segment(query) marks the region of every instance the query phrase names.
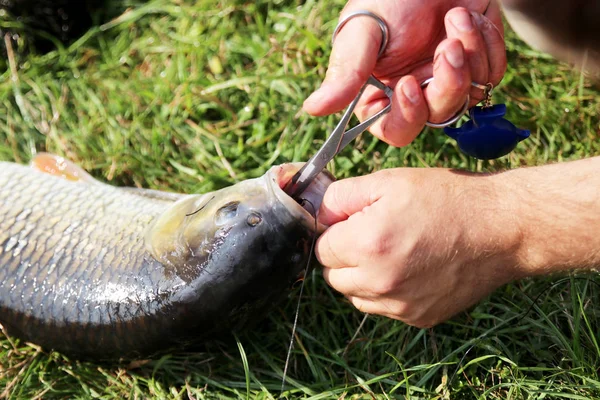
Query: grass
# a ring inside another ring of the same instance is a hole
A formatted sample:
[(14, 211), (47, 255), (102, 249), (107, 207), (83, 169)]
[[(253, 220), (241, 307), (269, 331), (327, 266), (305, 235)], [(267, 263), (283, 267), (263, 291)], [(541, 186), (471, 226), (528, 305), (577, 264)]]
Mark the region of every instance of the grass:
[[(336, 123), (336, 116), (313, 119), (300, 111), (303, 99), (318, 86), (327, 66), (331, 33), (344, 2), (211, 0), (127, 2), (128, 10), (106, 24), (95, 28), (74, 44), (45, 55), (14, 56), (0, 60), (0, 159), (27, 163), (33, 151), (48, 151), (67, 156), (103, 181), (123, 185), (187, 192), (210, 191), (263, 173), (270, 165), (308, 159)], [(324, 283), (317, 267), (307, 281), (284, 398), (323, 398), (584, 399), (600, 397), (600, 314), (598, 278), (594, 275), (542, 278), (517, 282), (502, 288), (474, 308), (431, 330), (419, 330), (395, 321), (360, 314)], [(278, 398), (298, 290), (260, 328), (237, 339), (237, 346), (211, 342), (205, 352), (167, 354), (163, 358), (126, 363), (102, 364), (75, 361), (4, 336), (0, 340), (0, 397), (15, 399), (48, 398), (163, 398), (167, 399)], [(511, 119), (533, 133), (510, 157), (494, 162), (478, 162), (461, 155), (454, 142), (438, 131), (425, 130), (413, 144), (402, 149), (392, 148), (365, 134), (338, 157), (330, 168), (339, 179), (391, 167), (454, 167), (477, 171), (504, 169), (591, 157), (600, 154), (599, 90), (578, 73), (529, 48), (510, 34), (508, 40), (510, 68), (494, 100), (507, 102)]]

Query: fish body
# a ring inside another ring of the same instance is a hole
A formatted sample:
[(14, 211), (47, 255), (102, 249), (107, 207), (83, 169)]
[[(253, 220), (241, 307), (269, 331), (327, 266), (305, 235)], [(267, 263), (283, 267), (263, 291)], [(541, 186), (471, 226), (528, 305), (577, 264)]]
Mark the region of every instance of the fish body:
[[(311, 241), (324, 228), (316, 224), (310, 213), (283, 192), (279, 184), (298, 169), (290, 165), (274, 167), (262, 177), (245, 181), (211, 193), (188, 195), (118, 188), (94, 180), (85, 173), (58, 176), (13, 163), (0, 163), (0, 321), (10, 335), (72, 356), (104, 358), (145, 356), (168, 347), (211, 336), (223, 331), (243, 329), (248, 323), (265, 315), (289, 289), (307, 263)], [(331, 179), (324, 174), (321, 181), (315, 183), (312, 202), (318, 203)]]

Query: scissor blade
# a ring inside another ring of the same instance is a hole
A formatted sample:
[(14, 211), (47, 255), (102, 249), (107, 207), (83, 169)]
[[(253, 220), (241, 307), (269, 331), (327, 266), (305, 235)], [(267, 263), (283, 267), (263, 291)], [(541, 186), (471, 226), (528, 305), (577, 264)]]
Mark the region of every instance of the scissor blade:
[(344, 148), (351, 142), (359, 135), (364, 132), (368, 129), (382, 116), (387, 113), (391, 110), (391, 104), (377, 113), (362, 123), (348, 130), (343, 136), (342, 140), (340, 144), (340, 150)]
[(329, 137), (323, 145), (309, 160), (292, 178), (284, 188), (284, 191), (293, 198), (295, 198), (306, 190), (310, 184), (335, 156), (339, 150), (343, 137), (343, 129), (341, 133), (334, 131)]
[(368, 83), (365, 83), (355, 98), (345, 111), (340, 121), (331, 134), (322, 146), (296, 174), (292, 178), (284, 188), (284, 191), (293, 198), (295, 198), (305, 191), (310, 184), (334, 157), (340, 151), (342, 144), (346, 128), (349, 122), (353, 112), (362, 94)]
[[(366, 130), (382, 116), (391, 110), (391, 100), (393, 93), (392, 89), (388, 87), (372, 76), (371, 76), (360, 90), (358, 94), (346, 110), (342, 118), (332, 133), (323, 145), (315, 154), (292, 178), (284, 187), (284, 191), (293, 198), (296, 198), (306, 190), (310, 184), (337, 154), (361, 133)], [(368, 85), (372, 85), (384, 91), (390, 102), (385, 108), (353, 128), (345, 131), (355, 107), (358, 103), (364, 91)]]

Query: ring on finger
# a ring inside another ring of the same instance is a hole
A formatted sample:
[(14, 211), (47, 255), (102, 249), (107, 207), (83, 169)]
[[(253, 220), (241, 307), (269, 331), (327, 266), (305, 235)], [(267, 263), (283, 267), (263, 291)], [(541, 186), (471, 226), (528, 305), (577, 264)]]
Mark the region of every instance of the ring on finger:
[(343, 26), (351, 19), (360, 16), (367, 16), (375, 19), (379, 26), (382, 34), (382, 40), (378, 54), (378, 58), (383, 54), (387, 46), (389, 39), (389, 31), (387, 26), (385, 22), (381, 17), (374, 13), (370, 11), (366, 10), (358, 10), (348, 14), (341, 19), (336, 27), (332, 36), (332, 45), (337, 35)]
[[(461, 110), (456, 114), (448, 120), (441, 123), (435, 123), (428, 121), (426, 123), (427, 126), (434, 128), (444, 128), (453, 124), (456, 122), (468, 111), (471, 98), (469, 94), (467, 94), (466, 100)], [(484, 91), (485, 97), (484, 99), (488, 107), (491, 99), (491, 94), (494, 87), (492, 83), (488, 83), (484, 85), (475, 82), (471, 82), (471, 86)], [(421, 84), (421, 88), (424, 88), (435, 79), (432, 77), (426, 80)]]
[[(470, 96), (471, 95), (467, 94), (465, 102), (461, 110), (448, 120), (441, 123), (435, 123), (428, 121), (424, 124), (433, 128), (444, 128), (453, 124), (459, 120), (467, 111), (469, 107), (470, 103)], [(435, 78), (431, 77), (421, 83), (421, 88), (427, 87)]]

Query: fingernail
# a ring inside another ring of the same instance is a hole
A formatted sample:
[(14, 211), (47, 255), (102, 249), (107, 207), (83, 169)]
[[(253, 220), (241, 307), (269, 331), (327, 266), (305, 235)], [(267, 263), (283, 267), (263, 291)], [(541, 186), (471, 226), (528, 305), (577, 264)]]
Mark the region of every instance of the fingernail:
[(488, 18), (484, 15), (476, 12), (471, 12), (474, 21), (478, 28), (482, 31), (492, 31), (494, 30), (503, 37), (505, 36), (499, 28)]
[(417, 105), (420, 101), (421, 96), (420, 93), (420, 88), (417, 86), (415, 81), (411, 80), (407, 80), (402, 83), (401, 88), (402, 91), (405, 96), (411, 103)]
[(471, 12), (471, 15), (473, 20), (480, 29), (487, 29), (489, 26), (487, 18), (485, 18), (482, 14), (475, 12)]
[(450, 65), (456, 69), (462, 68), (464, 64), (464, 56), (462, 48), (458, 44), (454, 44), (447, 47), (443, 52), (446, 59)]
[(452, 23), (459, 31), (464, 32), (471, 32), (474, 28), (473, 23), (471, 15), (468, 11), (464, 10), (465, 11), (457, 12), (452, 16)]

